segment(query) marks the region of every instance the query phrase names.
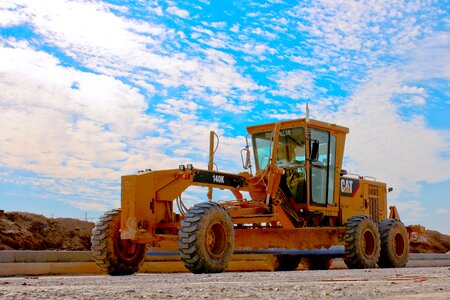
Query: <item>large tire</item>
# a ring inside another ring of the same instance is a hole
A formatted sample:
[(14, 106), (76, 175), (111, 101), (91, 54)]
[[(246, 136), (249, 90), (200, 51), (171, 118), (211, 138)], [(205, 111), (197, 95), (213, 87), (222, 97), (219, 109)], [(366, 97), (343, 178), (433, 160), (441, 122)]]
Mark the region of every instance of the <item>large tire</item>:
[(274, 255), (273, 270), (274, 271), (291, 271), (296, 270), (299, 265), (299, 264), (301, 257), (297, 255)]
[(130, 275), (137, 272), (145, 259), (147, 249), (146, 244), (142, 244), (136, 243), (130, 240), (124, 240), (120, 239), (120, 225), (121, 213), (120, 209), (115, 209), (105, 213), (99, 220), (93, 230), (93, 234), (91, 238), (92, 247), (91, 248), (94, 258), (98, 266), (106, 273), (113, 276), (122, 275)]
[(409, 241), (406, 228), (400, 220), (392, 219), (386, 219), (380, 223), (379, 227), (379, 231), (381, 238), (381, 250), (380, 257), (378, 263), (379, 267), (384, 268), (396, 268), (405, 267), (407, 263), (408, 259), (409, 251)]
[(354, 216), (348, 220), (346, 225), (345, 246), (345, 250), (344, 261), (349, 269), (375, 268), (377, 264), (380, 254), (380, 238), (377, 226), (368, 216)]
[(331, 267), (332, 259), (328, 258), (314, 257), (308, 258), (310, 257), (306, 258), (302, 258), (301, 263), (307, 270), (327, 270)]
[(230, 216), (224, 208), (216, 203), (210, 202), (205, 202), (194, 205), (185, 215), (185, 219), (181, 221), (181, 225), (179, 231), (179, 246), (181, 257), (184, 263), (185, 267), (195, 274), (204, 273), (219, 273), (224, 271), (231, 259), (234, 245), (234, 234), (233, 223)]

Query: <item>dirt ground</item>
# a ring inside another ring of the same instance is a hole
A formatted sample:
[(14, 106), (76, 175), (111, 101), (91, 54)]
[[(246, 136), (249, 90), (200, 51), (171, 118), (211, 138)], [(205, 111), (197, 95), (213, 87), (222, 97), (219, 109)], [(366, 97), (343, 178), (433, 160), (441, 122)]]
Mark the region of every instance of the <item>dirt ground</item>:
[(339, 299), (343, 298), (360, 299), (450, 299), (450, 268), (439, 268), (380, 269), (360, 270), (303, 271), (281, 272), (251, 272), (243, 273), (229, 272), (217, 274), (140, 274), (122, 277), (98, 276), (66, 276), (11, 278), (0, 278), (0, 299), (7, 299), (313, 299)]

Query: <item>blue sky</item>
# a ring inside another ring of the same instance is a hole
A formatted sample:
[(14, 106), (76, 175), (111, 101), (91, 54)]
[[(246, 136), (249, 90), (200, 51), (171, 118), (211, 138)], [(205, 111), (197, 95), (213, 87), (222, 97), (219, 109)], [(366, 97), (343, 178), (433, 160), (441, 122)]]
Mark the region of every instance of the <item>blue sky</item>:
[[(339, 124), (350, 128), (346, 146), (345, 167), (349, 172), (373, 176), (395, 188), (389, 195), (389, 203), (397, 205), (402, 218), (406, 224), (418, 224), (450, 234), (450, 22), (448, 1), (185, 1), (134, 1), (2, 0), (0, 8), (0, 209), (39, 212), (47, 216), (96, 217), (109, 208), (118, 206), (120, 197), (120, 176), (148, 168), (157, 169), (175, 168), (181, 163), (192, 163), (198, 167), (206, 167), (209, 131), (214, 129), (221, 137), (216, 163), (221, 171), (241, 172), (239, 151), (244, 146), (245, 126), (304, 116), (305, 102), (309, 103), (311, 118)], [(192, 187), (184, 197), (188, 203), (205, 200), (205, 191)], [(216, 194), (219, 199), (231, 198), (231, 194)]]

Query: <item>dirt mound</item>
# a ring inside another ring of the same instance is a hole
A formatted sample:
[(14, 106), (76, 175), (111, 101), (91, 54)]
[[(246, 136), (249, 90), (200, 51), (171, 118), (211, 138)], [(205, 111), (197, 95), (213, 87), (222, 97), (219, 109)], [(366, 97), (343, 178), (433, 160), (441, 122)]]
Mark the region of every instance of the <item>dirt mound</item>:
[(446, 253), (450, 251), (450, 236), (448, 235), (442, 234), (437, 231), (429, 230), (425, 230), (425, 232), (418, 235), (416, 239), (410, 242), (410, 253)]
[(24, 212), (0, 212), (0, 250), (89, 250), (91, 245), (90, 242), (91, 233), (94, 223), (70, 218), (47, 218), (41, 215)]

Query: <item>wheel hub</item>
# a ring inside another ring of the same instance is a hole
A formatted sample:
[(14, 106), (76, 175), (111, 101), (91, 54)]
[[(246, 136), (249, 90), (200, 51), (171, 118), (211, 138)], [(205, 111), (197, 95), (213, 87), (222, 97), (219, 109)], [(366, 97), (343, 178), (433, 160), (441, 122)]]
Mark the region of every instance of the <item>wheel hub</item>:
[(367, 230), (363, 233), (362, 238), (362, 248), (366, 257), (371, 257), (375, 252), (375, 238), (370, 230)]
[(393, 240), (393, 244), (394, 252), (397, 257), (399, 257), (403, 255), (405, 250), (405, 242), (402, 235), (400, 233), (396, 233)]
[(114, 247), (116, 251), (116, 253), (122, 260), (130, 262), (133, 262), (135, 259), (139, 254), (139, 245), (133, 241), (129, 240), (120, 239), (120, 232), (118, 237), (115, 240)]
[(226, 233), (224, 228), (221, 223), (213, 223), (209, 228), (206, 235), (206, 249), (208, 253), (212, 258), (219, 259), (223, 256), (225, 251), (226, 245)]

